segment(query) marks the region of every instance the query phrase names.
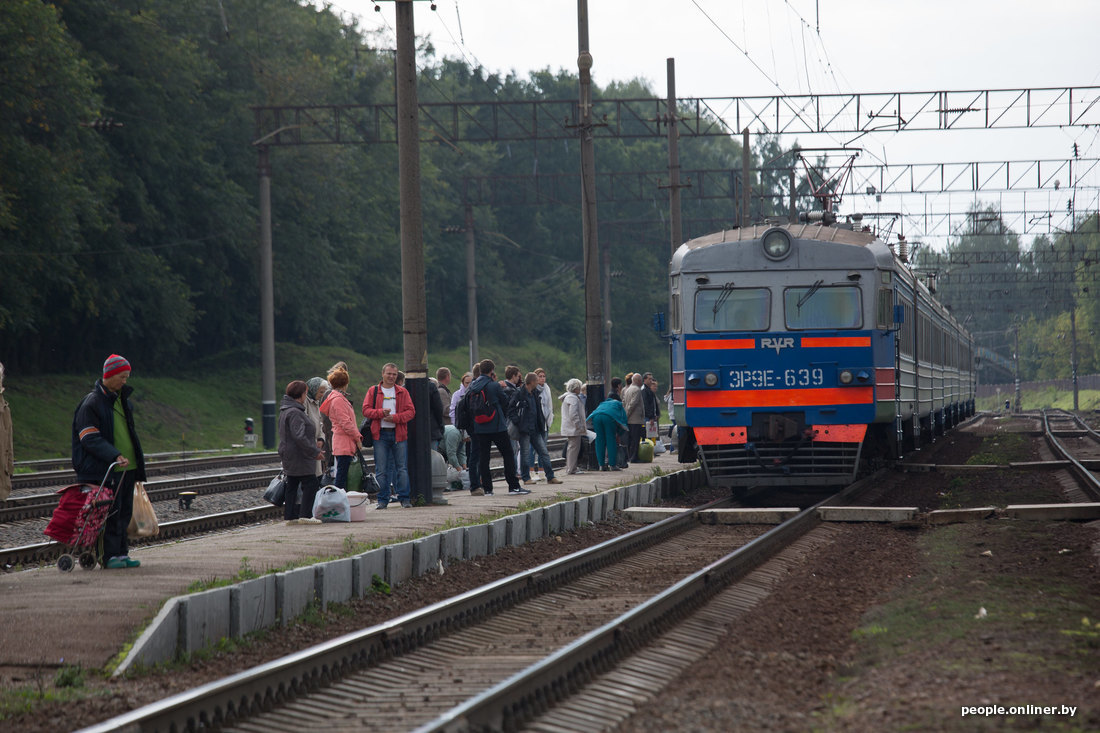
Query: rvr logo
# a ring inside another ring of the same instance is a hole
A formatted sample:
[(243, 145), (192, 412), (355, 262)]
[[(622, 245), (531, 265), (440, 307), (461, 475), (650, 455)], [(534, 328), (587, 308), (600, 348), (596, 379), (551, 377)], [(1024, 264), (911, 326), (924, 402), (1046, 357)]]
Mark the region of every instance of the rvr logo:
[(790, 337), (780, 338), (765, 338), (761, 338), (761, 348), (773, 348), (778, 354), (783, 349), (793, 347), (795, 344), (795, 339)]

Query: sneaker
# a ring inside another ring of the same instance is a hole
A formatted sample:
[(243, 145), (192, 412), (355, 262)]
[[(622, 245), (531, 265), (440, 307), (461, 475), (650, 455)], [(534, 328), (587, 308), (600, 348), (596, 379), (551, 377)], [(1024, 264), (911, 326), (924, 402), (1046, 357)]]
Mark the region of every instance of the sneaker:
[(140, 566), (140, 561), (131, 558), (127, 556), (117, 556), (109, 559), (105, 566), (108, 569), (123, 569), (136, 567)]
[(601, 465), (599, 470), (603, 472), (606, 472), (610, 470), (608, 466), (606, 465)]
[(526, 495), (531, 493), (531, 491), (527, 489), (521, 488), (515, 488), (508, 491), (509, 495)]
[(563, 484), (562, 480), (555, 477), (547, 480), (547, 484)]
[(298, 520), (298, 524), (303, 525), (309, 525), (322, 524), (322, 520), (310, 517), (308, 518), (301, 518)]
[(484, 496), (485, 492), (481, 488), (471, 489), (470, 492), (472, 496)]
[(289, 526), (296, 525), (298, 524), (300, 520), (298, 519), (292, 519), (286, 521), (286, 525)]
[(484, 495), (488, 496), (492, 496), (494, 492), (490, 491), (486, 491), (485, 490)]
[(609, 470), (612, 471), (617, 472), (622, 470), (620, 467), (616, 466), (611, 466)]
[(388, 502), (379, 501), (376, 506), (376, 510), (383, 510), (387, 508), (388, 504)]
[(412, 502), (408, 500), (403, 500), (405, 501), (401, 501), (401, 504), (402, 508), (412, 508)]

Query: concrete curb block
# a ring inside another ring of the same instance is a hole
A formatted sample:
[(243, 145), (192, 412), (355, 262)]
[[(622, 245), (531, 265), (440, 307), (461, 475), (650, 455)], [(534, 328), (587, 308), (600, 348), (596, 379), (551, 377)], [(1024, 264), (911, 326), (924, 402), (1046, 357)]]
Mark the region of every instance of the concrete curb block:
[(115, 677), (124, 675), (131, 667), (138, 666), (150, 667), (176, 658), (178, 645), (179, 625), (178, 605), (181, 597), (173, 597), (166, 602), (157, 615), (135, 642), (124, 659), (111, 675)]
[(1003, 512), (1006, 517), (1017, 519), (1042, 520), (1090, 520), (1100, 518), (1100, 502), (1091, 502), (1087, 503), (1026, 505), (1008, 505)]
[(668, 495), (690, 490), (703, 483), (702, 469), (694, 468), (656, 477), (644, 483), (625, 486), (490, 521), (485, 524), (445, 530), (417, 540), (392, 544), (354, 556), (278, 573), (203, 592), (169, 598), (112, 674), (119, 677), (136, 666), (152, 667), (217, 643), (223, 637), (242, 637), (260, 629), (287, 624), (317, 600), (325, 610), (329, 603), (342, 603), (370, 592), (375, 575), (394, 588), (415, 576), (438, 569), (439, 560), (471, 559), (547, 536), (608, 519), (615, 512), (634, 506), (655, 504)]

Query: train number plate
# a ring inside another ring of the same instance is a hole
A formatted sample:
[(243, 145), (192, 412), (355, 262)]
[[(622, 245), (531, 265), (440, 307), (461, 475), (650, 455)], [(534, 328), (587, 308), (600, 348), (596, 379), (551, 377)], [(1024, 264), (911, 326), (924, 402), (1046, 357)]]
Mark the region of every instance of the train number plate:
[(824, 386), (825, 381), (823, 368), (808, 368), (764, 369), (731, 368), (726, 370), (725, 389), (776, 389), (818, 387)]

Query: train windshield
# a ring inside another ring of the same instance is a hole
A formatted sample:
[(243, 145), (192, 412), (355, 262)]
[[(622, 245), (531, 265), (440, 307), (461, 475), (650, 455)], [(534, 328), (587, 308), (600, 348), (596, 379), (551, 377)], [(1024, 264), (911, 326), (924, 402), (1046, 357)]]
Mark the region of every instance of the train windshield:
[(749, 288), (739, 289), (725, 287), (717, 289), (703, 289), (696, 292), (694, 323), (696, 332), (719, 331), (761, 331), (769, 329), (770, 291), (766, 288)]
[(826, 328), (841, 329), (853, 329), (862, 327), (861, 295), (859, 288), (854, 286), (822, 287), (820, 280), (809, 287), (787, 288), (784, 293), (784, 300), (786, 327), (793, 330)]

